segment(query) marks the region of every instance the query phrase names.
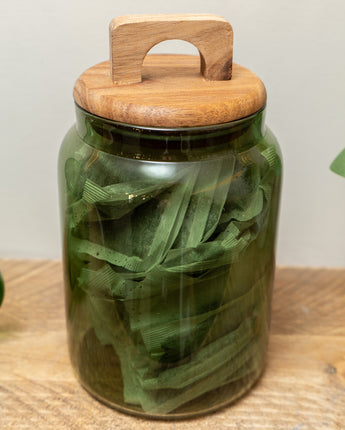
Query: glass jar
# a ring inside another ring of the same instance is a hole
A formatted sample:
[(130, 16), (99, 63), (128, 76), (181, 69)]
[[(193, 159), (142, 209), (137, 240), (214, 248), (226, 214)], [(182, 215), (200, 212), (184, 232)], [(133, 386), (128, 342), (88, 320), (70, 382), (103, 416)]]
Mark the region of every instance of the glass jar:
[(80, 383), (97, 399), (124, 412), (159, 418), (189, 417), (211, 411), (232, 402), (248, 390), (258, 379), (264, 368), (270, 317), (270, 308), (275, 262), (275, 241), (281, 177), (281, 157), (276, 139), (264, 123), (264, 108), (245, 118), (220, 125), (171, 129), (127, 125), (93, 115), (76, 106), (77, 121), (65, 137), (59, 156), (59, 179), (63, 233), (63, 251), (67, 323), (71, 361)]
[(4, 284), (3, 279), (0, 271), (0, 307), (3, 301), (4, 295)]

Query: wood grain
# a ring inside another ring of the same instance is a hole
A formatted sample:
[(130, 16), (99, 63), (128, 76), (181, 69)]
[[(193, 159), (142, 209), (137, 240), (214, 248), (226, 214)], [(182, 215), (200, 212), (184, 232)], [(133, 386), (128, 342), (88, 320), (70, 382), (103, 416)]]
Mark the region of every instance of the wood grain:
[(92, 67), (82, 74), (77, 81), (74, 88), (74, 98), (77, 104), (87, 111), (101, 117), (120, 122), (136, 125), (155, 127), (184, 127), (205, 126), (230, 122), (253, 114), (266, 105), (266, 91), (262, 82), (252, 71), (233, 63), (232, 79), (224, 81), (214, 81), (206, 80), (200, 73), (200, 60), (197, 56), (185, 55), (148, 55), (145, 59), (142, 71), (143, 79), (141, 83), (130, 85), (114, 85), (110, 75), (110, 62), (104, 62)]
[(5, 280), (6, 290), (5, 300), (0, 310), (0, 430), (19, 429), (66, 429), (70, 430), (117, 429), (123, 430), (182, 429), (293, 430), (344, 430), (345, 409), (345, 270), (310, 269), (306, 268), (281, 268), (277, 270), (272, 313), (272, 323), (267, 368), (262, 378), (250, 393), (233, 405), (206, 417), (188, 421), (171, 422), (151, 421), (127, 416), (104, 406), (89, 396), (75, 380), (68, 357), (66, 340), (61, 263), (53, 261), (0, 260), (0, 267)]
[[(233, 33), (231, 25), (223, 18), (215, 15), (199, 15), (136, 15), (115, 18), (110, 24), (110, 60), (96, 65), (85, 71), (76, 82), (73, 93), (76, 103), (88, 112), (104, 118), (123, 123), (140, 126), (172, 128), (206, 126), (230, 122), (254, 114), (266, 105), (266, 90), (260, 79), (248, 69), (232, 63), (233, 51)], [(146, 55), (153, 46), (162, 41), (171, 39), (181, 39), (196, 45), (201, 57), (180, 55)]]
[(158, 43), (166, 40), (179, 39), (192, 43), (199, 50), (201, 61), (201, 72), (205, 79), (212, 80), (227, 80), (231, 78), (233, 41), (233, 33), (231, 25), (224, 18), (214, 15), (201, 14), (197, 15), (191, 14), (158, 14), (156, 15), (142, 15), (124, 16), (116, 18), (110, 23), (110, 63), (112, 80), (114, 84), (123, 85), (138, 83), (142, 81), (141, 70), (143, 61), (148, 51)]

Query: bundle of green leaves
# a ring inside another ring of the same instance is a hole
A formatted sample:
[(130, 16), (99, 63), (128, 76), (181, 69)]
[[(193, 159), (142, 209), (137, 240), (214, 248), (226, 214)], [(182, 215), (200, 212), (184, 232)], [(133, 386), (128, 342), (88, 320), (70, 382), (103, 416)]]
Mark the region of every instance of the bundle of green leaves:
[[(168, 413), (207, 392), (231, 385), (235, 391), (242, 390), (256, 379), (262, 368), (267, 340), (270, 293), (272, 274), (274, 224), (271, 220), (271, 202), (280, 168), (280, 159), (274, 147), (264, 144), (241, 154), (230, 154), (227, 158), (208, 160), (203, 169), (199, 163), (186, 163), (164, 180), (148, 177), (144, 180), (135, 169), (126, 170), (124, 161), (109, 154), (96, 151), (89, 156), (69, 158), (65, 165), (68, 198), (67, 243), (72, 302), (71, 309), (78, 309), (80, 299), (86, 304), (88, 321), (100, 344), (112, 347), (120, 362), (123, 384), (123, 395), (125, 403), (139, 406), (146, 412), (160, 414)], [(89, 378), (102, 370), (97, 367), (83, 372)], [(108, 390), (118, 390), (119, 384), (107, 380)], [(74, 317), (76, 330), (80, 330), (80, 317)], [(88, 346), (87, 354), (100, 349)]]

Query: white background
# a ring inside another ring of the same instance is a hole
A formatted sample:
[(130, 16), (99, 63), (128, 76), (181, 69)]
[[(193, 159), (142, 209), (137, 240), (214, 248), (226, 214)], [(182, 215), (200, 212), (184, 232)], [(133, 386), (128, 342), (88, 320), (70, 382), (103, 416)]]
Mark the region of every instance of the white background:
[[(232, 23), (234, 31), (234, 61), (251, 69), (264, 81), (268, 92), (267, 123), (279, 139), (284, 157), (284, 179), (278, 241), (278, 264), (340, 267), (345, 264), (345, 180), (329, 171), (329, 164), (345, 145), (344, 117), (345, 111), (345, 0), (176, 0), (169, 2), (153, 0), (120, 2), (115, 0), (10, 0), (0, 5), (0, 140), (0, 257), (60, 258), (60, 233), (56, 171), (57, 157), (61, 140), (74, 120), (72, 89), (77, 76), (90, 66), (108, 58), (108, 24), (113, 17), (126, 14), (159, 13), (214, 13), (223, 16)], [(169, 42), (158, 47), (166, 51), (197, 52), (183, 42), (175, 43)]]

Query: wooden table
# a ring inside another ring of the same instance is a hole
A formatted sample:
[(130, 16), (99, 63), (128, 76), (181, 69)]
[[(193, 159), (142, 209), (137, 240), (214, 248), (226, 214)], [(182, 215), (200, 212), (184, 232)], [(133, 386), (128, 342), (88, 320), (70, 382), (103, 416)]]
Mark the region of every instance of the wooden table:
[(277, 272), (273, 306), (272, 324), (267, 368), (261, 380), (248, 395), (232, 406), (213, 414), (196, 420), (173, 422), (151, 421), (124, 415), (104, 406), (89, 396), (75, 380), (69, 361), (66, 342), (61, 264), (55, 261), (0, 260), (0, 266), (6, 285), (6, 296), (0, 312), (0, 429), (45, 429), (93, 429), (109, 430), (150, 429), (208, 429), (223, 429), (326, 430), (345, 429), (345, 270), (308, 269), (304, 268), (279, 268)]

